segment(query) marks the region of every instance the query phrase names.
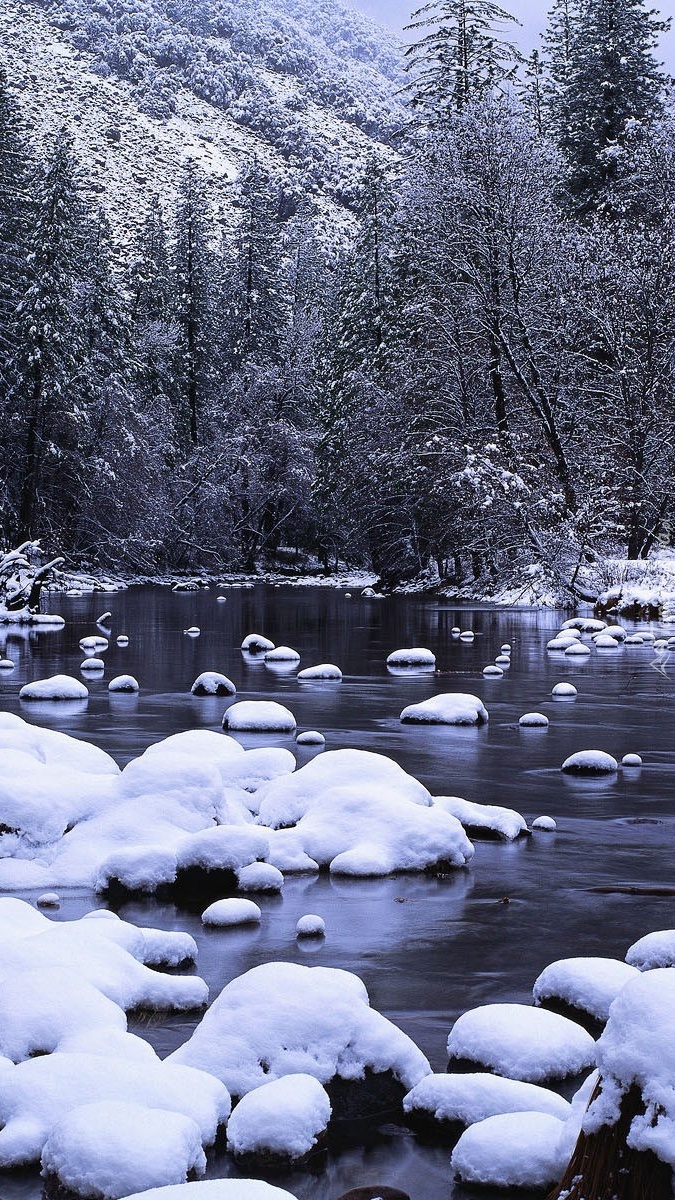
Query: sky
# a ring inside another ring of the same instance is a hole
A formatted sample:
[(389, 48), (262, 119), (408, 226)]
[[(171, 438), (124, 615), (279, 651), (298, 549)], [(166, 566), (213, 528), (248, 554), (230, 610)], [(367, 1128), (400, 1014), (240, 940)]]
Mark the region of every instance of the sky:
[[(546, 15), (552, 4), (551, 0), (501, 0), (502, 6), (520, 20), (523, 27), (518, 38), (526, 54), (538, 43), (538, 36), (546, 22)], [(354, 7), (366, 12), (380, 23), (398, 31), (408, 22), (412, 8), (421, 6), (424, 0), (412, 3), (411, 0), (350, 0)], [(675, 29), (663, 40), (662, 57), (669, 71), (675, 73)], [(670, 16), (675, 18), (675, 0), (652, 0), (645, 7), (656, 8), (664, 18)]]

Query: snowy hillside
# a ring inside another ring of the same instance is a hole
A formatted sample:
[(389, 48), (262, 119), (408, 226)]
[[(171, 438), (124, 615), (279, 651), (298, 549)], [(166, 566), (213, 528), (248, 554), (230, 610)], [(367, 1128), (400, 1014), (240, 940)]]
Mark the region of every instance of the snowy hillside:
[(0, 58), (38, 138), (65, 125), (71, 130), (93, 190), (105, 196), (115, 225), (123, 229), (128, 212), (153, 194), (165, 197), (173, 192), (182, 160), (196, 160), (214, 180), (214, 198), (227, 205), (227, 185), (244, 159), (255, 156), (284, 175), (289, 206), (311, 192), (327, 210), (349, 204), (360, 171), (371, 152), (388, 157), (404, 118), (398, 91), (401, 84), (400, 52), (396, 41), (366, 18), (334, 0), (261, 0), (172, 3), (168, 0), (55, 0), (39, 5), (7, 0), (0, 7)]

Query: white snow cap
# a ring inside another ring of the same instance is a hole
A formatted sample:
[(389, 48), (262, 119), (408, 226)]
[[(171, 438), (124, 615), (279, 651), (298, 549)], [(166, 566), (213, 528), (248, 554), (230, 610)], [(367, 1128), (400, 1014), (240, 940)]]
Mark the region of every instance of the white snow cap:
[(598, 619), (581, 617), (574, 617), (564, 622), (562, 626), (562, 630), (575, 629), (588, 633), (600, 632), (607, 628), (607, 622)]
[(292, 775), (272, 781), (259, 791), (259, 821), (278, 832), (270, 841), (270, 860), (285, 870), (328, 865), (333, 873), (353, 875), (386, 875), (398, 870), (422, 870), (441, 861), (462, 867), (473, 855), (473, 848), (457, 819), (434, 806), (426, 788), (386, 756), (358, 750), (341, 750), (322, 753)]
[(534, 1004), (540, 1005), (552, 1000), (559, 1000), (590, 1015), (600, 1021), (606, 1021), (611, 1003), (622, 989), (637, 973), (636, 969), (619, 960), (595, 957), (581, 957), (559, 960), (550, 964), (540, 973), (533, 987)]
[(333, 664), (324, 663), (318, 665), (306, 668), (298, 672), (297, 678), (300, 680), (334, 680), (338, 681), (342, 679), (342, 672), (339, 667)]
[(102, 671), (105, 669), (105, 664), (103, 660), (96, 657), (84, 658), (84, 660), (80, 665), (80, 671), (89, 671), (93, 672)]
[(495, 665), (490, 664), (483, 668), (482, 674), (486, 677), (502, 677), (504, 673), (503, 669), (495, 664)]
[(519, 725), (522, 727), (531, 727), (546, 728), (549, 724), (549, 718), (545, 715), (538, 712), (529, 712), (522, 715), (519, 719)]
[(594, 639), (594, 643), (597, 649), (601, 650), (605, 649), (612, 650), (616, 650), (620, 648), (620, 641), (606, 633), (597, 635)]
[(261, 635), (253, 633), (246, 636), (241, 643), (241, 649), (247, 651), (255, 653), (263, 651), (269, 651), (275, 649), (275, 644), (269, 639)]
[(466, 827), (470, 827), (471, 831), (482, 830), (489, 831), (506, 840), (512, 840), (527, 832), (527, 824), (523, 816), (514, 810), (497, 806), (480, 804), (457, 797), (436, 797), (433, 804), (453, 815)]
[(618, 768), (618, 764), (615, 758), (608, 753), (598, 750), (583, 750), (573, 754), (564, 761), (561, 767), (562, 772), (586, 774), (604, 774), (616, 772)]
[(25, 685), (20, 690), (19, 695), (22, 700), (53, 700), (53, 701), (86, 699), (89, 694), (88, 690), (82, 682), (72, 677), (62, 674), (57, 675), (41, 680), (34, 681)]
[(558, 828), (555, 820), (549, 816), (543, 815), (536, 818), (532, 821), (531, 828), (534, 830), (549, 832), (553, 832)]
[(402, 723), (419, 723), (471, 725), (488, 721), (488, 713), (480, 699), (474, 695), (462, 693), (442, 693), (419, 703), (406, 706), (399, 716)]
[(265, 662), (296, 662), (300, 660), (300, 654), (294, 649), (288, 646), (282, 645), (268, 650), (265, 655)]
[(367, 1068), (376, 1073), (390, 1071), (409, 1089), (431, 1070), (425, 1056), (404, 1033), (370, 1007), (366, 988), (357, 976), (342, 970), (277, 962), (257, 966), (227, 985), (207, 1011), (189, 1040), (165, 1061), (186, 1064), (210, 1071), (225, 1083), (232, 1095), (242, 1096), (265, 1083), (296, 1072), (307, 1073), (325, 1084), (335, 1077), (351, 1080), (363, 1079)]
[(554, 686), (551, 693), (553, 697), (572, 697), (577, 695), (577, 688), (572, 684), (568, 682), (561, 682)]
[(263, 1181), (248, 1179), (212, 1179), (207, 1181), (192, 1182), (175, 1187), (169, 1186), (150, 1190), (130, 1196), (126, 1200), (297, 1200), (290, 1192)]
[(131, 1102), (103, 1101), (74, 1108), (52, 1128), (42, 1151), (42, 1176), (55, 1176), (61, 1186), (80, 1196), (104, 1200), (118, 1200), (133, 1190), (185, 1182), (190, 1171), (202, 1176), (207, 1166), (199, 1128), (193, 1120), (181, 1113), (155, 1109)]
[(578, 641), (576, 641), (565, 648), (564, 653), (566, 657), (585, 657), (590, 655), (591, 653), (590, 647)]
[(403, 1098), (404, 1113), (423, 1112), (440, 1121), (458, 1122), (467, 1126), (491, 1116), (509, 1112), (540, 1111), (565, 1120), (570, 1114), (570, 1104), (555, 1092), (534, 1084), (508, 1079), (488, 1072), (434, 1074), (426, 1076)]
[(81, 639), (79, 643), (80, 648), (84, 651), (99, 651), (106, 650), (109, 644), (108, 639), (99, 635), (91, 635)]
[(331, 1114), (331, 1106), (328, 1096), (320, 1082), (311, 1074), (293, 1073), (266, 1083), (243, 1096), (230, 1117), (227, 1132), (227, 1148), (236, 1156), (255, 1154), (271, 1154), (292, 1161), (302, 1158), (316, 1145), (319, 1135), (326, 1130)]
[(323, 936), (325, 933), (325, 921), (320, 916), (313, 914), (306, 914), (299, 918), (296, 924), (296, 936)]
[(452, 1153), (451, 1166), (457, 1179), (463, 1183), (504, 1188), (543, 1189), (557, 1182), (567, 1164), (561, 1153), (560, 1144), (565, 1124), (557, 1117), (539, 1112), (518, 1112), (490, 1117), (472, 1126), (463, 1133)]
[(259, 923), (262, 915), (259, 906), (252, 901), (244, 898), (225, 898), (212, 903), (202, 914), (201, 920), (204, 925), (220, 927), (230, 927), (250, 923)]
[(640, 755), (635, 753), (627, 753), (622, 757), (621, 764), (622, 766), (635, 767), (639, 767), (643, 765), (643, 761)]
[(237, 882), (240, 890), (250, 892), (280, 892), (284, 885), (284, 877), (282, 872), (271, 863), (255, 861), (239, 869), (237, 873)]
[(196, 678), (191, 687), (191, 693), (199, 696), (212, 695), (234, 695), (236, 692), (236, 687), (232, 681), (226, 676), (217, 672), (209, 671), (204, 671)]
[(675, 929), (669, 929), (650, 933), (637, 940), (629, 949), (625, 957), (625, 962), (642, 971), (675, 966)]
[(595, 1044), (591, 1036), (578, 1024), (558, 1014), (520, 1004), (489, 1004), (469, 1011), (458, 1018), (448, 1038), (447, 1049), (449, 1057), (466, 1059), (510, 1078), (536, 1083), (577, 1074), (595, 1063)]
[(628, 1144), (637, 1151), (652, 1151), (663, 1161), (675, 1167), (675, 1090), (672, 1085), (675, 1074), (675, 971), (669, 968), (657, 968), (640, 974), (626, 985), (612, 1004), (607, 1025), (597, 1045), (598, 1066), (602, 1080), (602, 1091), (590, 1107), (583, 1121), (583, 1129), (588, 1133), (618, 1120), (621, 1100), (633, 1083), (640, 1089), (646, 1110), (632, 1119), (627, 1138)]
[(296, 727), (296, 720), (292, 713), (282, 705), (273, 701), (241, 701), (233, 704), (225, 711), (222, 721), (223, 728), (234, 731), (271, 732), (293, 732)]
[(113, 678), (108, 685), (108, 690), (111, 692), (136, 693), (140, 690), (138, 681), (132, 675), (120, 675)]
[(325, 737), (321, 732), (314, 730), (309, 730), (296, 735), (296, 744), (301, 745), (321, 746), (325, 744)]
[(415, 665), (435, 665), (436, 657), (429, 649), (421, 647), (406, 648), (398, 649), (389, 654), (386, 661), (388, 665), (408, 666)]

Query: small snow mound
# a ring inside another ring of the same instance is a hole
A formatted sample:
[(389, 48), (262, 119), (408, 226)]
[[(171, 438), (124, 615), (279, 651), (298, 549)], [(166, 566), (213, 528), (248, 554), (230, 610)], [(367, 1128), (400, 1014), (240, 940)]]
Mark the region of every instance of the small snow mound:
[(226, 602), (227, 598), (222, 595), (220, 595), (216, 597), (217, 602), (221, 603)]
[(184, 634), (191, 637), (196, 637), (200, 635), (201, 631), (199, 627), (195, 626), (188, 628), (184, 630)]
[(547, 642), (546, 650), (553, 651), (559, 651), (563, 652), (571, 646), (577, 645), (579, 644), (578, 639), (571, 635), (565, 636), (558, 635)]
[(475, 636), (474, 632), (470, 630), (460, 632), (460, 640), (464, 641), (469, 642), (474, 640)]
[(619, 641), (624, 641), (627, 636), (627, 632), (625, 628), (619, 625), (608, 625), (603, 631), (605, 635), (608, 635)]
[(275, 644), (270, 639), (258, 634), (253, 633), (246, 636), (241, 643), (241, 650), (255, 653), (271, 651), (275, 648)]
[(519, 725), (522, 727), (549, 727), (549, 718), (545, 715), (538, 712), (529, 712), (522, 715), (519, 719)]
[(387, 665), (398, 666), (431, 665), (435, 665), (436, 659), (435, 655), (429, 650), (423, 647), (412, 647), (394, 650), (387, 658)]
[(212, 903), (202, 914), (201, 921), (206, 926), (229, 927), (243, 924), (260, 922), (262, 915), (259, 906), (252, 901), (244, 898), (225, 898)]
[(81, 639), (79, 643), (80, 648), (84, 651), (98, 651), (107, 650), (109, 643), (107, 639), (99, 635), (91, 635)]
[(121, 647), (127, 646), (129, 643), (129, 637), (126, 635), (119, 635), (116, 639), (116, 644)]
[(296, 744), (301, 745), (309, 745), (318, 746), (325, 745), (325, 738), (323, 734), (318, 731), (310, 730), (298, 734), (296, 737)]
[(306, 668), (299, 672), (297, 676), (299, 680), (342, 680), (342, 671), (336, 665), (325, 663)]
[(226, 676), (217, 672), (206, 671), (201, 673), (195, 680), (191, 687), (191, 693), (198, 696), (208, 696), (212, 695), (219, 696), (236, 694), (236, 688), (233, 682)]
[(459, 627), (452, 627), (451, 631), (451, 635), (454, 637), (459, 637), (461, 632)]
[(599, 635), (594, 639), (594, 643), (597, 649), (604, 649), (615, 650), (620, 648), (620, 641), (609, 635), (604, 633)]
[(503, 669), (496, 665), (490, 664), (483, 668), (482, 673), (484, 677), (490, 677), (501, 678), (504, 673)]
[(501, 652), (504, 653), (508, 653), (510, 654), (512, 648), (510, 643), (504, 643), (501, 647)]
[(621, 765), (627, 767), (639, 767), (643, 765), (643, 761), (640, 755), (636, 753), (627, 753), (622, 758)]
[(29, 700), (53, 700), (53, 701), (86, 699), (89, 694), (88, 690), (82, 682), (66, 675), (59, 674), (51, 677), (24, 685), (20, 690), (19, 695), (20, 699)]
[(510, 666), (511, 659), (509, 654), (499, 654), (495, 660), (495, 664), (503, 666)]
[(280, 892), (284, 885), (284, 877), (282, 872), (270, 863), (260, 862), (255, 862), (243, 867), (237, 872), (238, 886), (240, 890), (250, 892)]
[(589, 1033), (573, 1021), (544, 1009), (513, 1003), (483, 1005), (467, 1012), (458, 1018), (448, 1038), (447, 1047), (451, 1067), (453, 1059), (465, 1059), (509, 1078), (538, 1083), (578, 1074), (595, 1063), (595, 1043)]
[(636, 968), (618, 960), (596, 957), (580, 957), (559, 960), (550, 964), (540, 973), (533, 987), (533, 997), (536, 1005), (546, 1005), (553, 1001), (561, 1002), (602, 1022), (607, 1020), (611, 1004), (621, 990), (637, 973)]
[(228, 1123), (227, 1136), (228, 1149), (236, 1158), (254, 1155), (264, 1155), (292, 1162), (305, 1157), (317, 1143), (319, 1136), (325, 1132), (331, 1115), (331, 1105), (325, 1089), (314, 1076), (303, 1073), (292, 1073), (264, 1084), (245, 1095), (236, 1106)]
[(130, 1196), (126, 1200), (297, 1200), (290, 1192), (261, 1180), (249, 1179), (209, 1179), (209, 1180), (155, 1188)]
[(108, 690), (111, 692), (137, 693), (140, 689), (138, 681), (132, 675), (121, 675), (113, 678), (108, 685)]
[(282, 645), (269, 650), (265, 654), (265, 662), (295, 662), (299, 661), (301, 656), (296, 650), (291, 647)]
[(56, 908), (60, 907), (60, 897), (58, 893), (54, 892), (48, 892), (40, 895), (36, 901), (37, 906), (41, 908)]
[(557, 828), (556, 821), (548, 815), (543, 815), (533, 820), (531, 826), (532, 829), (546, 832), (555, 832)]
[(452, 1153), (451, 1166), (455, 1173), (455, 1179), (461, 1183), (502, 1188), (543, 1189), (555, 1183), (564, 1171), (566, 1161), (561, 1154), (560, 1143), (565, 1123), (555, 1116), (538, 1112), (520, 1112), (491, 1116), (468, 1128), (462, 1135)]
[(573, 697), (577, 695), (577, 689), (573, 684), (566, 682), (562, 682), (555, 685), (552, 690), (551, 695), (556, 698), (563, 697)]
[(671, 968), (675, 966), (675, 929), (668, 929), (649, 933), (636, 941), (629, 949), (625, 957), (625, 962), (641, 971), (652, 970), (658, 968)]
[(91, 657), (83, 660), (83, 661), (80, 665), (80, 670), (85, 672), (89, 671), (93, 673), (103, 671), (105, 668), (105, 664), (102, 659), (95, 657)]
[(416, 704), (407, 706), (400, 714), (400, 722), (409, 723), (470, 725), (488, 722), (488, 713), (480, 699), (472, 694), (458, 693), (442, 693)]
[(601, 620), (592, 618), (575, 617), (564, 622), (562, 626), (562, 630), (570, 630), (574, 629), (589, 633), (600, 632), (607, 628), (607, 623)]
[(618, 764), (615, 758), (608, 753), (598, 750), (583, 750), (573, 754), (564, 761), (561, 767), (562, 771), (568, 773), (595, 774), (612, 773), (618, 771)]
[(481, 804), (468, 801), (458, 797), (439, 797), (434, 800), (434, 806), (441, 808), (458, 819), (472, 838), (488, 833), (509, 841), (528, 833), (527, 824), (522, 815), (514, 810), (498, 806)]
[(591, 653), (590, 647), (580, 642), (575, 642), (574, 644), (568, 645), (564, 651), (565, 657), (588, 657)]
[(434, 1074), (426, 1076), (403, 1099), (403, 1110), (408, 1116), (422, 1114), (441, 1122), (450, 1122), (468, 1126), (492, 1116), (509, 1112), (540, 1111), (566, 1120), (571, 1111), (570, 1103), (556, 1093), (539, 1085), (513, 1080), (483, 1072)]
[(134, 1190), (184, 1183), (189, 1173), (204, 1174), (206, 1163), (199, 1128), (193, 1120), (181, 1113), (154, 1109), (133, 1102), (103, 1101), (74, 1108), (52, 1129), (42, 1152), (42, 1175), (56, 1179), (62, 1188), (79, 1196), (104, 1200), (117, 1200)]
[(222, 727), (232, 731), (269, 733), (273, 732), (292, 733), (296, 727), (296, 720), (292, 713), (282, 705), (273, 701), (242, 701), (233, 704), (225, 711), (222, 721)]
[(627, 636), (624, 643), (627, 647), (628, 646), (644, 645), (647, 640), (643, 635), (639, 634), (632, 634)]
[(320, 916), (313, 914), (306, 914), (300, 917), (296, 924), (296, 936), (300, 937), (307, 936), (325, 936), (325, 921)]
[(14, 661), (8, 658), (2, 658), (0, 661), (0, 669), (5, 670), (13, 670), (15, 665)]

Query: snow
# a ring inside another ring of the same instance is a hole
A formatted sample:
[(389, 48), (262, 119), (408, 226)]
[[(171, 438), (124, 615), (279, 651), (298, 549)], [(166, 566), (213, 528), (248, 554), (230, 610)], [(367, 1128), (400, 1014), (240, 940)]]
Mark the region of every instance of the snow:
[(475, 636), (474, 632), (470, 630), (460, 632), (460, 640), (465, 641), (473, 641)]
[(296, 720), (292, 713), (282, 705), (274, 701), (241, 701), (233, 704), (225, 712), (223, 719), (223, 728), (235, 731), (276, 732), (292, 733), (296, 727)]
[(626, 963), (642, 971), (675, 966), (675, 929), (668, 929), (649, 933), (633, 943), (627, 952), (625, 958)]
[(218, 695), (234, 695), (236, 692), (236, 687), (232, 681), (226, 676), (217, 672), (207, 671), (201, 673), (192, 684), (191, 689), (191, 693), (199, 696)]
[(299, 918), (296, 924), (296, 936), (300, 937), (309, 936), (325, 936), (325, 921), (320, 916), (313, 914), (306, 914)]
[(211, 904), (202, 914), (201, 920), (203, 924), (208, 926), (225, 927), (237, 926), (243, 924), (260, 922), (262, 915), (259, 906), (252, 901), (242, 898), (230, 898), (219, 900)]
[(282, 645), (268, 650), (265, 654), (265, 662), (298, 662), (300, 659), (300, 654), (291, 647)]
[(605, 649), (614, 650), (620, 649), (620, 644), (619, 640), (606, 634), (601, 634), (594, 639), (594, 643), (597, 649), (601, 650)]
[(621, 765), (625, 767), (639, 767), (643, 765), (643, 761), (640, 755), (635, 753), (626, 753), (621, 760)]
[(499, 667), (499, 665), (507, 667), (510, 666), (511, 661), (510, 654), (502, 654), (497, 655), (495, 662)]
[(129, 643), (129, 636), (121, 634), (116, 639), (116, 644), (121, 647), (127, 646)]
[(72, 1110), (52, 1128), (42, 1151), (42, 1175), (55, 1177), (60, 1185), (76, 1195), (101, 1200), (117, 1200), (135, 1190), (185, 1182), (189, 1173), (203, 1174), (207, 1165), (199, 1129), (192, 1119), (179, 1112), (168, 1112), (131, 1102), (113, 1100), (83, 1105)]
[(325, 1132), (331, 1115), (330, 1101), (320, 1082), (312, 1075), (304, 1073), (292, 1073), (260, 1086), (242, 1097), (233, 1112), (228, 1124), (227, 1147), (236, 1156), (255, 1154), (269, 1154), (293, 1161), (304, 1157), (315, 1146), (320, 1135)]
[(490, 664), (483, 668), (482, 674), (486, 677), (497, 677), (501, 678), (503, 676), (504, 672), (502, 668), (496, 665)]
[(297, 1200), (287, 1191), (264, 1181), (250, 1179), (211, 1179), (206, 1181), (183, 1184), (178, 1187), (168, 1186), (134, 1194), (126, 1200)]
[(595, 1063), (595, 1043), (589, 1034), (573, 1021), (543, 1009), (517, 1004), (486, 1004), (467, 1012), (458, 1018), (448, 1038), (447, 1050), (451, 1063), (454, 1058), (467, 1059), (499, 1074), (515, 1079), (536, 1083), (577, 1074)]
[(607, 628), (607, 622), (598, 619), (579, 617), (574, 617), (564, 622), (561, 628), (563, 630), (570, 630), (574, 629), (589, 633), (600, 632)]
[(37, 906), (43, 908), (58, 908), (60, 905), (60, 896), (55, 892), (49, 892), (39, 895), (36, 901)]
[(311, 730), (297, 734), (296, 739), (296, 744), (301, 745), (321, 746), (325, 744), (325, 738), (323, 734), (318, 731)]
[(99, 635), (91, 635), (81, 639), (79, 643), (80, 649), (93, 652), (106, 650), (109, 644), (108, 639)]
[(468, 1128), (462, 1135), (452, 1153), (451, 1164), (456, 1179), (462, 1183), (503, 1188), (544, 1189), (556, 1182), (564, 1171), (566, 1160), (562, 1156), (560, 1145), (564, 1130), (564, 1122), (554, 1116), (537, 1112), (520, 1112), (492, 1116)]
[(555, 1116), (564, 1121), (570, 1114), (570, 1104), (556, 1093), (538, 1085), (482, 1073), (449, 1073), (428, 1075), (407, 1094), (403, 1101), (404, 1112), (408, 1114), (418, 1112), (428, 1114), (438, 1121), (458, 1122), (467, 1126), (492, 1116), (509, 1112), (537, 1111)]
[(519, 725), (522, 727), (548, 727), (549, 723), (549, 718), (545, 715), (538, 712), (529, 712), (522, 715), (519, 719)]
[(607, 1020), (610, 1005), (621, 990), (638, 972), (636, 968), (618, 960), (596, 957), (580, 957), (554, 961), (538, 976), (533, 988), (534, 1003), (540, 1005), (552, 1000), (559, 1000), (603, 1022)]
[(333, 873), (355, 875), (385, 875), (400, 870), (423, 870), (441, 861), (462, 867), (472, 856), (473, 849), (457, 819), (433, 805), (427, 789), (386, 756), (357, 750), (325, 751), (291, 775), (272, 781), (258, 792), (259, 821), (278, 832), (271, 838), (269, 860), (289, 870), (296, 861), (303, 870), (311, 864), (330, 867)]
[(240, 890), (250, 892), (280, 892), (284, 885), (284, 877), (282, 872), (272, 864), (264, 862), (254, 862), (239, 869), (237, 875), (237, 882)]
[(2, 658), (0, 661), (0, 669), (5, 670), (13, 670), (15, 665), (14, 661), (8, 658)]
[(311, 667), (306, 668), (299, 672), (297, 676), (299, 680), (342, 680), (342, 671), (336, 665), (324, 663)]
[(436, 797), (433, 804), (453, 815), (466, 827), (470, 827), (472, 833), (477, 830), (485, 830), (493, 832), (504, 839), (510, 841), (527, 832), (527, 824), (522, 815), (513, 810), (499, 806), (479, 804), (456, 797)]
[(582, 750), (571, 755), (562, 763), (561, 770), (570, 773), (595, 774), (612, 773), (618, 771), (618, 764), (615, 758), (606, 752), (598, 750)]
[(546, 650), (553, 651), (565, 651), (568, 647), (578, 645), (579, 643), (577, 638), (570, 634), (566, 636), (558, 635), (547, 642)]
[(390, 1071), (408, 1090), (431, 1071), (425, 1056), (403, 1032), (370, 1007), (366, 987), (356, 975), (343, 970), (324, 967), (308, 967), (292, 963), (275, 962), (258, 965), (226, 985), (205, 1014), (189, 1040), (168, 1058), (165, 1063), (185, 1064), (211, 1072), (224, 1083), (233, 1096), (241, 1097), (270, 1081), (300, 1072), (310, 1074), (323, 1085), (336, 1077), (348, 1080), (362, 1080), (367, 1068), (376, 1073)]
[(555, 820), (549, 816), (545, 815), (542, 815), (533, 820), (530, 827), (534, 830), (549, 832), (554, 832), (557, 828)]
[(101, 658), (91, 657), (85, 659), (80, 665), (80, 671), (89, 671), (94, 672), (103, 671), (105, 668), (105, 663)]
[(430, 650), (422, 647), (413, 647), (411, 648), (404, 648), (393, 651), (387, 658), (387, 665), (396, 666), (428, 665), (434, 666), (437, 658)]
[(675, 1075), (675, 972), (670, 968), (657, 968), (640, 974), (626, 985), (612, 1004), (607, 1025), (598, 1043), (598, 1066), (602, 1080), (602, 1091), (590, 1106), (583, 1122), (583, 1130), (590, 1133), (604, 1125), (617, 1123), (622, 1098), (633, 1084), (639, 1088), (646, 1110), (632, 1118), (626, 1141), (636, 1151), (651, 1150), (663, 1161), (675, 1167), (675, 1090), (673, 1086)]
[(424, 701), (407, 706), (399, 715), (402, 723), (422, 723), (460, 725), (470, 725), (483, 723), (488, 720), (488, 713), (480, 699), (474, 695), (462, 693), (441, 693)]
[(619, 625), (607, 625), (603, 633), (612, 637), (622, 642), (627, 636), (627, 632), (625, 628)]
[(588, 657), (591, 653), (590, 647), (580, 642), (574, 642), (566, 647), (564, 653), (566, 657)]
[(554, 686), (551, 693), (553, 697), (572, 697), (577, 695), (577, 688), (572, 684), (568, 682), (562, 682), (555, 685)]
[(243, 640), (241, 644), (241, 650), (255, 653), (274, 650), (275, 646), (274, 642), (263, 636), (258, 634), (253, 633), (247, 635)]
[(51, 677), (24, 685), (19, 692), (20, 699), (27, 700), (44, 700), (57, 701), (86, 699), (89, 694), (88, 690), (82, 682), (64, 674), (58, 674)]
[(124, 674), (126, 675), (115, 676), (108, 684), (108, 689), (110, 692), (123, 693), (136, 693), (140, 691), (140, 686), (137, 680), (133, 676)]

